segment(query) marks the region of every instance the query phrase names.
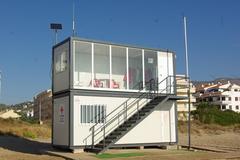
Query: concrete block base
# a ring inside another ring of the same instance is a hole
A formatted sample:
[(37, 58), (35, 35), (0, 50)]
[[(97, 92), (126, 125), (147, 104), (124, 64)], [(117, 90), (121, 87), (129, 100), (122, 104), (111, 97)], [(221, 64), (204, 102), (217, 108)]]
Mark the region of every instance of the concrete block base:
[(165, 146), (159, 146), (159, 148), (169, 150), (175, 150), (179, 149), (178, 145), (167, 145)]
[(75, 153), (73, 154), (78, 153), (83, 153), (84, 151), (84, 149), (72, 149), (72, 153)]
[(144, 149), (144, 146), (139, 146), (139, 149), (142, 150)]
[(182, 149), (182, 146), (181, 145), (177, 145), (177, 149), (180, 150)]

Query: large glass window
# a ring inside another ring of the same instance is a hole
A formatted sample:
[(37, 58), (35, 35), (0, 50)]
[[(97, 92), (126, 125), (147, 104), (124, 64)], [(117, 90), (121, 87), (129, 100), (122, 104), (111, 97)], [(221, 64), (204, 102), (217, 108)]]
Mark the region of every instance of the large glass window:
[(109, 47), (108, 45), (94, 44), (94, 71), (93, 86), (96, 88), (109, 88), (110, 86), (110, 60), (109, 51)]
[(157, 52), (148, 50), (144, 50), (144, 66), (145, 82), (147, 90), (149, 87), (149, 85), (148, 85), (150, 80), (152, 80), (152, 79), (156, 81), (157, 79)]
[(64, 50), (56, 54), (55, 63), (55, 71), (56, 73), (63, 72), (67, 69), (67, 52), (68, 51)]
[[(106, 44), (92, 43), (80, 41), (74, 41), (73, 49), (74, 55), (74, 87), (88, 87), (101, 88), (122, 89), (139, 90), (145, 85), (147, 90), (149, 85), (147, 85), (152, 78), (157, 82), (158, 73), (157, 56), (157, 52), (152, 50), (145, 50), (137, 48), (128, 48), (121, 46), (112, 45), (112, 46)], [(62, 52), (57, 58), (56, 69), (58, 72), (66, 70), (66, 66), (67, 60), (66, 52)]]
[(129, 48), (128, 51), (128, 61), (129, 65), (128, 69), (128, 73), (129, 89), (135, 89), (139, 90), (142, 86), (143, 79), (142, 66), (142, 50), (138, 49)]
[(126, 48), (114, 46), (112, 46), (112, 77), (111, 88), (118, 89), (118, 88), (122, 89), (126, 89), (127, 87), (127, 86), (126, 80), (124, 81), (127, 72), (126, 67)]
[(90, 83), (91, 82), (92, 68), (91, 61), (92, 63), (91, 56), (92, 58), (91, 51), (91, 43), (81, 42), (75, 42), (75, 59), (74, 76), (74, 85), (77, 86), (82, 87), (86, 87), (91, 86)]

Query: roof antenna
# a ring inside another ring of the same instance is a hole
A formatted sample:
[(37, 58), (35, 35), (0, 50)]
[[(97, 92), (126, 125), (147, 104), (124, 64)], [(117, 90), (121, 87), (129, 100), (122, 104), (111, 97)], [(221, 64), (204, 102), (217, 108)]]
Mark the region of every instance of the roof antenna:
[(75, 36), (76, 36), (75, 23), (75, 5), (74, 0), (73, 1), (73, 8), (72, 8), (73, 10), (72, 17), (73, 15), (72, 20), (72, 31), (73, 31), (72, 35)]

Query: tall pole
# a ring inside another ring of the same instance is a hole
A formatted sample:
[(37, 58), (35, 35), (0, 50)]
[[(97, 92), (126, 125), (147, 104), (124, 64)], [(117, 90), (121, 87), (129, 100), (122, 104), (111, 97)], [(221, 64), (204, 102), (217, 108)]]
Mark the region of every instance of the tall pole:
[(0, 101), (1, 103), (2, 90), (2, 73), (0, 69)]
[(59, 30), (55, 29), (55, 46), (57, 44), (58, 38), (58, 31)]
[(188, 97), (188, 148), (190, 151), (191, 145), (191, 110), (190, 95), (190, 82), (189, 71), (188, 56), (188, 49), (187, 34), (187, 20), (185, 16), (184, 17), (184, 36), (185, 48), (185, 52), (186, 68), (186, 79), (188, 83), (187, 91)]
[(73, 1), (73, 13), (72, 13), (73, 15), (72, 20), (72, 24), (73, 36), (77, 35), (76, 34), (75, 27), (75, 5), (74, 0)]
[(42, 102), (41, 102), (42, 100), (41, 96), (42, 96), (40, 93), (39, 98), (39, 122), (40, 126), (42, 123)]
[(188, 49), (187, 34), (187, 23), (186, 25), (187, 21), (186, 17), (184, 17), (184, 35), (185, 49), (185, 53), (186, 67), (186, 77), (189, 77), (188, 60)]

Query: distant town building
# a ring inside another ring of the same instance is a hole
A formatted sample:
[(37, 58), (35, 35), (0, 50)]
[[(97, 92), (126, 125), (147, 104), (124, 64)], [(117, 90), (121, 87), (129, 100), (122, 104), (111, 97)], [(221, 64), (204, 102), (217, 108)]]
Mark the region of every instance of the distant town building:
[(26, 113), (27, 117), (33, 117), (34, 116), (34, 112), (32, 108), (30, 111), (29, 109)]
[(226, 110), (228, 109), (236, 112), (240, 112), (240, 86), (234, 83), (231, 83), (229, 80), (228, 82), (224, 84), (220, 82), (216, 83), (202, 84), (197, 86), (196, 89), (197, 103), (206, 102), (213, 104), (217, 106), (222, 110)]
[[(185, 78), (185, 75), (178, 75), (176, 76), (177, 90), (177, 96), (186, 97), (188, 97), (188, 79)], [(181, 100), (177, 100), (178, 118), (180, 120), (187, 120), (188, 114), (188, 99), (183, 99)], [(194, 95), (196, 90), (192, 83), (190, 81), (190, 109), (191, 111), (196, 110), (196, 106), (194, 105), (196, 102), (196, 98), (192, 95)]]
[(49, 90), (44, 91), (40, 93), (33, 98), (34, 100), (34, 118), (40, 121), (40, 122), (45, 120), (53, 118), (52, 117), (52, 92), (49, 88)]

